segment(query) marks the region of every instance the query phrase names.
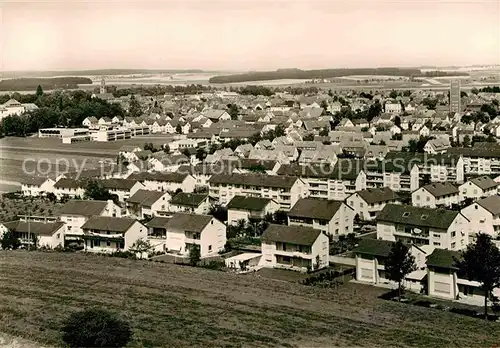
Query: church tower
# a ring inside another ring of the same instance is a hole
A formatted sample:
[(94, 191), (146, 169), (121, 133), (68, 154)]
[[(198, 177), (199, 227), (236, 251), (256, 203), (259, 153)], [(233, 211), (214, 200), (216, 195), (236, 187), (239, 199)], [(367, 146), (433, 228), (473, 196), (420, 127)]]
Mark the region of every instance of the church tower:
[(102, 94), (106, 93), (106, 88), (104, 76), (103, 78), (102, 76), (100, 90), (100, 94)]

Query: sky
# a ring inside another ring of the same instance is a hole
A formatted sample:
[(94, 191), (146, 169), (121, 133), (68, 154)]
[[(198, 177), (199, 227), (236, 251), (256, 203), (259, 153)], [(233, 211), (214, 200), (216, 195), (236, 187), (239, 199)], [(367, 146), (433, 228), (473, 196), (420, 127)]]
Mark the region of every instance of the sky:
[(500, 0), (443, 1), (437, 0), (395, 0), (269, 1), (212, 0), (151, 2), (123, 1), (39, 1), (33, 2), (0, 2), (0, 69), (5, 71), (18, 70), (74, 70), (120, 68), (155, 69), (197, 69), (227, 71), (272, 70), (280, 68), (310, 69), (433, 65), (438, 66), (484, 64), (500, 64)]

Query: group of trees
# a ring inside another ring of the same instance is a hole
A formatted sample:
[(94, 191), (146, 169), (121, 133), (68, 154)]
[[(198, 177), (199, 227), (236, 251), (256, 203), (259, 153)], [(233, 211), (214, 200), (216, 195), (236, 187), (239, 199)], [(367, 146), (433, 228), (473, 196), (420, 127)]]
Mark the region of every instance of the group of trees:
[(53, 93), (47, 94), (40, 88), (35, 94), (22, 95), (16, 92), (12, 97), (22, 103), (33, 103), (37, 105), (38, 109), (27, 112), (21, 115), (15, 115), (4, 117), (0, 123), (0, 135), (23, 136), (35, 133), (41, 128), (60, 127), (79, 127), (85, 118), (93, 116), (97, 118), (104, 117), (125, 116), (125, 111), (117, 104), (110, 104), (98, 98), (91, 98), (90, 94), (80, 90), (64, 92), (58, 91)]
[(216, 88), (212, 86), (206, 86), (199, 84), (190, 84), (192, 85), (182, 86), (178, 85), (174, 86), (170, 85), (164, 85), (142, 86), (123, 88), (118, 88), (115, 86), (106, 86), (108, 92), (113, 94), (114, 97), (119, 97), (131, 95), (149, 96), (166, 95), (182, 95), (197, 94), (216, 90)]
[(88, 180), (85, 186), (85, 190), (84, 194), (85, 198), (90, 199), (103, 201), (112, 200), (116, 203), (118, 203), (118, 196), (114, 194), (111, 194), (109, 190), (102, 185), (101, 181), (91, 179), (93, 180)]
[(424, 148), (426, 143), (430, 140), (435, 139), (434, 137), (427, 137), (421, 136), (418, 140), (414, 139), (410, 139), (408, 143), (408, 146), (404, 147), (403, 150), (404, 152), (419, 153), (425, 153)]
[(270, 96), (274, 95), (274, 91), (270, 88), (262, 86), (252, 86), (251, 85), (240, 88), (238, 92), (243, 95), (264, 96)]
[(92, 84), (92, 80), (90, 78), (82, 77), (53, 77), (51, 78), (22, 78), (4, 79), (0, 81), (0, 91), (10, 91), (14, 90), (21, 91), (28, 91), (33, 90), (39, 86), (43, 87), (45, 89), (55, 90), (56, 89), (73, 89), (78, 88), (78, 85), (85, 84)]
[(488, 87), (481, 88), (479, 91), (479, 92), (490, 93), (500, 93), (500, 86), (486, 86)]

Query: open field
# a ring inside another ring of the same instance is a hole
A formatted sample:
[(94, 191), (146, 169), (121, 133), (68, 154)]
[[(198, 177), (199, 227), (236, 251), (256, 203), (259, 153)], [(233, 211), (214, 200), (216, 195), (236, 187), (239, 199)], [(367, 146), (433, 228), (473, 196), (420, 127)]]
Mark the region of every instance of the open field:
[(386, 290), (358, 284), (348, 284), (336, 290), (306, 287), (298, 284), (267, 279), (254, 274), (240, 275), (168, 264), (77, 254), (25, 252), (5, 252), (0, 252), (0, 332), (54, 345), (61, 345), (59, 329), (62, 322), (71, 312), (92, 306), (101, 306), (117, 312), (131, 322), (134, 332), (134, 347), (207, 347), (211, 346), (260, 347), (280, 346), (321, 347), (348, 346), (392, 347), (490, 347), (500, 341), (499, 324), (440, 311), (394, 303), (377, 298)]
[(80, 168), (94, 168), (99, 167), (101, 162), (108, 163), (115, 163), (120, 147), (124, 145), (136, 145), (141, 147), (148, 141), (158, 147), (173, 140), (171, 135), (150, 135), (112, 142), (84, 142), (72, 144), (62, 144), (60, 139), (31, 137), (24, 138), (10, 137), (0, 139), (0, 192), (8, 192), (16, 189), (19, 182), (23, 177), (34, 175), (44, 176), (49, 175), (54, 176), (58, 173), (62, 173)]

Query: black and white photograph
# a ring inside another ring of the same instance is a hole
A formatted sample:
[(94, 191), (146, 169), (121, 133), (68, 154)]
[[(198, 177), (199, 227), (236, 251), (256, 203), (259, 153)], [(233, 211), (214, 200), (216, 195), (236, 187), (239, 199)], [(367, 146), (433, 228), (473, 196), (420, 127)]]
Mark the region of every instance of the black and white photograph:
[(500, 0), (8, 0), (0, 2), (0, 348), (157, 348), (239, 348), (422, 347), (489, 348), (500, 346)]

